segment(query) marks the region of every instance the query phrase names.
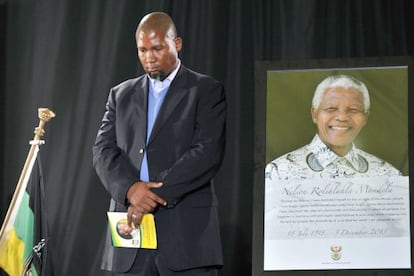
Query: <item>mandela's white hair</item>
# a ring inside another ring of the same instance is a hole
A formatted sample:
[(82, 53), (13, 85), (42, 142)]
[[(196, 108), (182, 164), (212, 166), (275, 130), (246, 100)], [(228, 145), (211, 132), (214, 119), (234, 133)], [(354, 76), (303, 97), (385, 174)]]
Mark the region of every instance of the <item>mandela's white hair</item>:
[(315, 91), (312, 102), (312, 108), (318, 108), (320, 104), (323, 94), (326, 90), (326, 89), (335, 87), (354, 88), (358, 91), (362, 93), (364, 101), (364, 111), (368, 113), (370, 106), (370, 101), (368, 89), (364, 83), (351, 76), (347, 75), (334, 75), (326, 78), (318, 85)]

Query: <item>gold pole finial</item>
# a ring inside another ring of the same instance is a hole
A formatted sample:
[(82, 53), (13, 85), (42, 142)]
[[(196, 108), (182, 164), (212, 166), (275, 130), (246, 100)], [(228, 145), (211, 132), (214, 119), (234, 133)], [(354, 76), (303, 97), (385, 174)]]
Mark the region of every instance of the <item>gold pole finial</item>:
[(51, 110), (47, 108), (38, 108), (38, 118), (40, 119), (38, 128), (36, 127), (34, 132), (35, 134), (34, 141), (39, 141), (40, 139), (44, 134), (45, 133), (44, 128), (45, 123), (49, 121), (56, 116), (54, 112)]
[(38, 108), (38, 116), (40, 120), (47, 122), (51, 119), (55, 117), (56, 116), (54, 112), (51, 110), (47, 108)]

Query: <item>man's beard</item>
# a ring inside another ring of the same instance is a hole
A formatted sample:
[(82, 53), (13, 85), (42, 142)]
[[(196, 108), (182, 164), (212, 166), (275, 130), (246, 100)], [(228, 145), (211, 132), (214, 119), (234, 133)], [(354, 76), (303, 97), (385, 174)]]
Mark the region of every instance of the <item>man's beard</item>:
[(157, 80), (162, 81), (167, 77), (167, 74), (163, 71), (158, 71), (160, 72), (150, 73), (150, 77)]

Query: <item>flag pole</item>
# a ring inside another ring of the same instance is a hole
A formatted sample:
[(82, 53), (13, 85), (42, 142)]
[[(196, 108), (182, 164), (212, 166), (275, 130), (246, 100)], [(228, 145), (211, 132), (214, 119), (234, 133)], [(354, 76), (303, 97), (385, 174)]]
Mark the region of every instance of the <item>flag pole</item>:
[(55, 117), (55, 113), (51, 110), (47, 108), (38, 108), (38, 112), (39, 124), (35, 129), (34, 133), (35, 133), (33, 140), (29, 141), (31, 146), (23, 168), (17, 184), (10, 204), (1, 228), (0, 233), (0, 241), (1, 241), (5, 232), (6, 225), (10, 218), (12, 213), (13, 208), (16, 204), (18, 200), (18, 195), (20, 194), (20, 190), (24, 187), (24, 189), (26, 185), (31, 173), (35, 159), (39, 150), (39, 146), (45, 143), (41, 138), (45, 134), (44, 128), (45, 124), (53, 118)]

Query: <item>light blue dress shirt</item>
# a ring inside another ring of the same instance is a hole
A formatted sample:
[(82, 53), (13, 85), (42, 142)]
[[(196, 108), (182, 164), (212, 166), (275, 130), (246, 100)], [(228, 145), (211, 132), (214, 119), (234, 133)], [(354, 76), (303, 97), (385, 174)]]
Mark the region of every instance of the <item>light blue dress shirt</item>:
[[(171, 72), (171, 73), (167, 78), (162, 81), (153, 79), (148, 76), (149, 82), (148, 110), (147, 119), (147, 133), (146, 142), (148, 143), (149, 138), (156, 119), (161, 106), (168, 91), (171, 83), (175, 77), (177, 73), (180, 66), (180, 62), (175, 70)], [(143, 160), (141, 165), (140, 176), (140, 180), (145, 182), (150, 181), (149, 174), (147, 154), (145, 150)]]

